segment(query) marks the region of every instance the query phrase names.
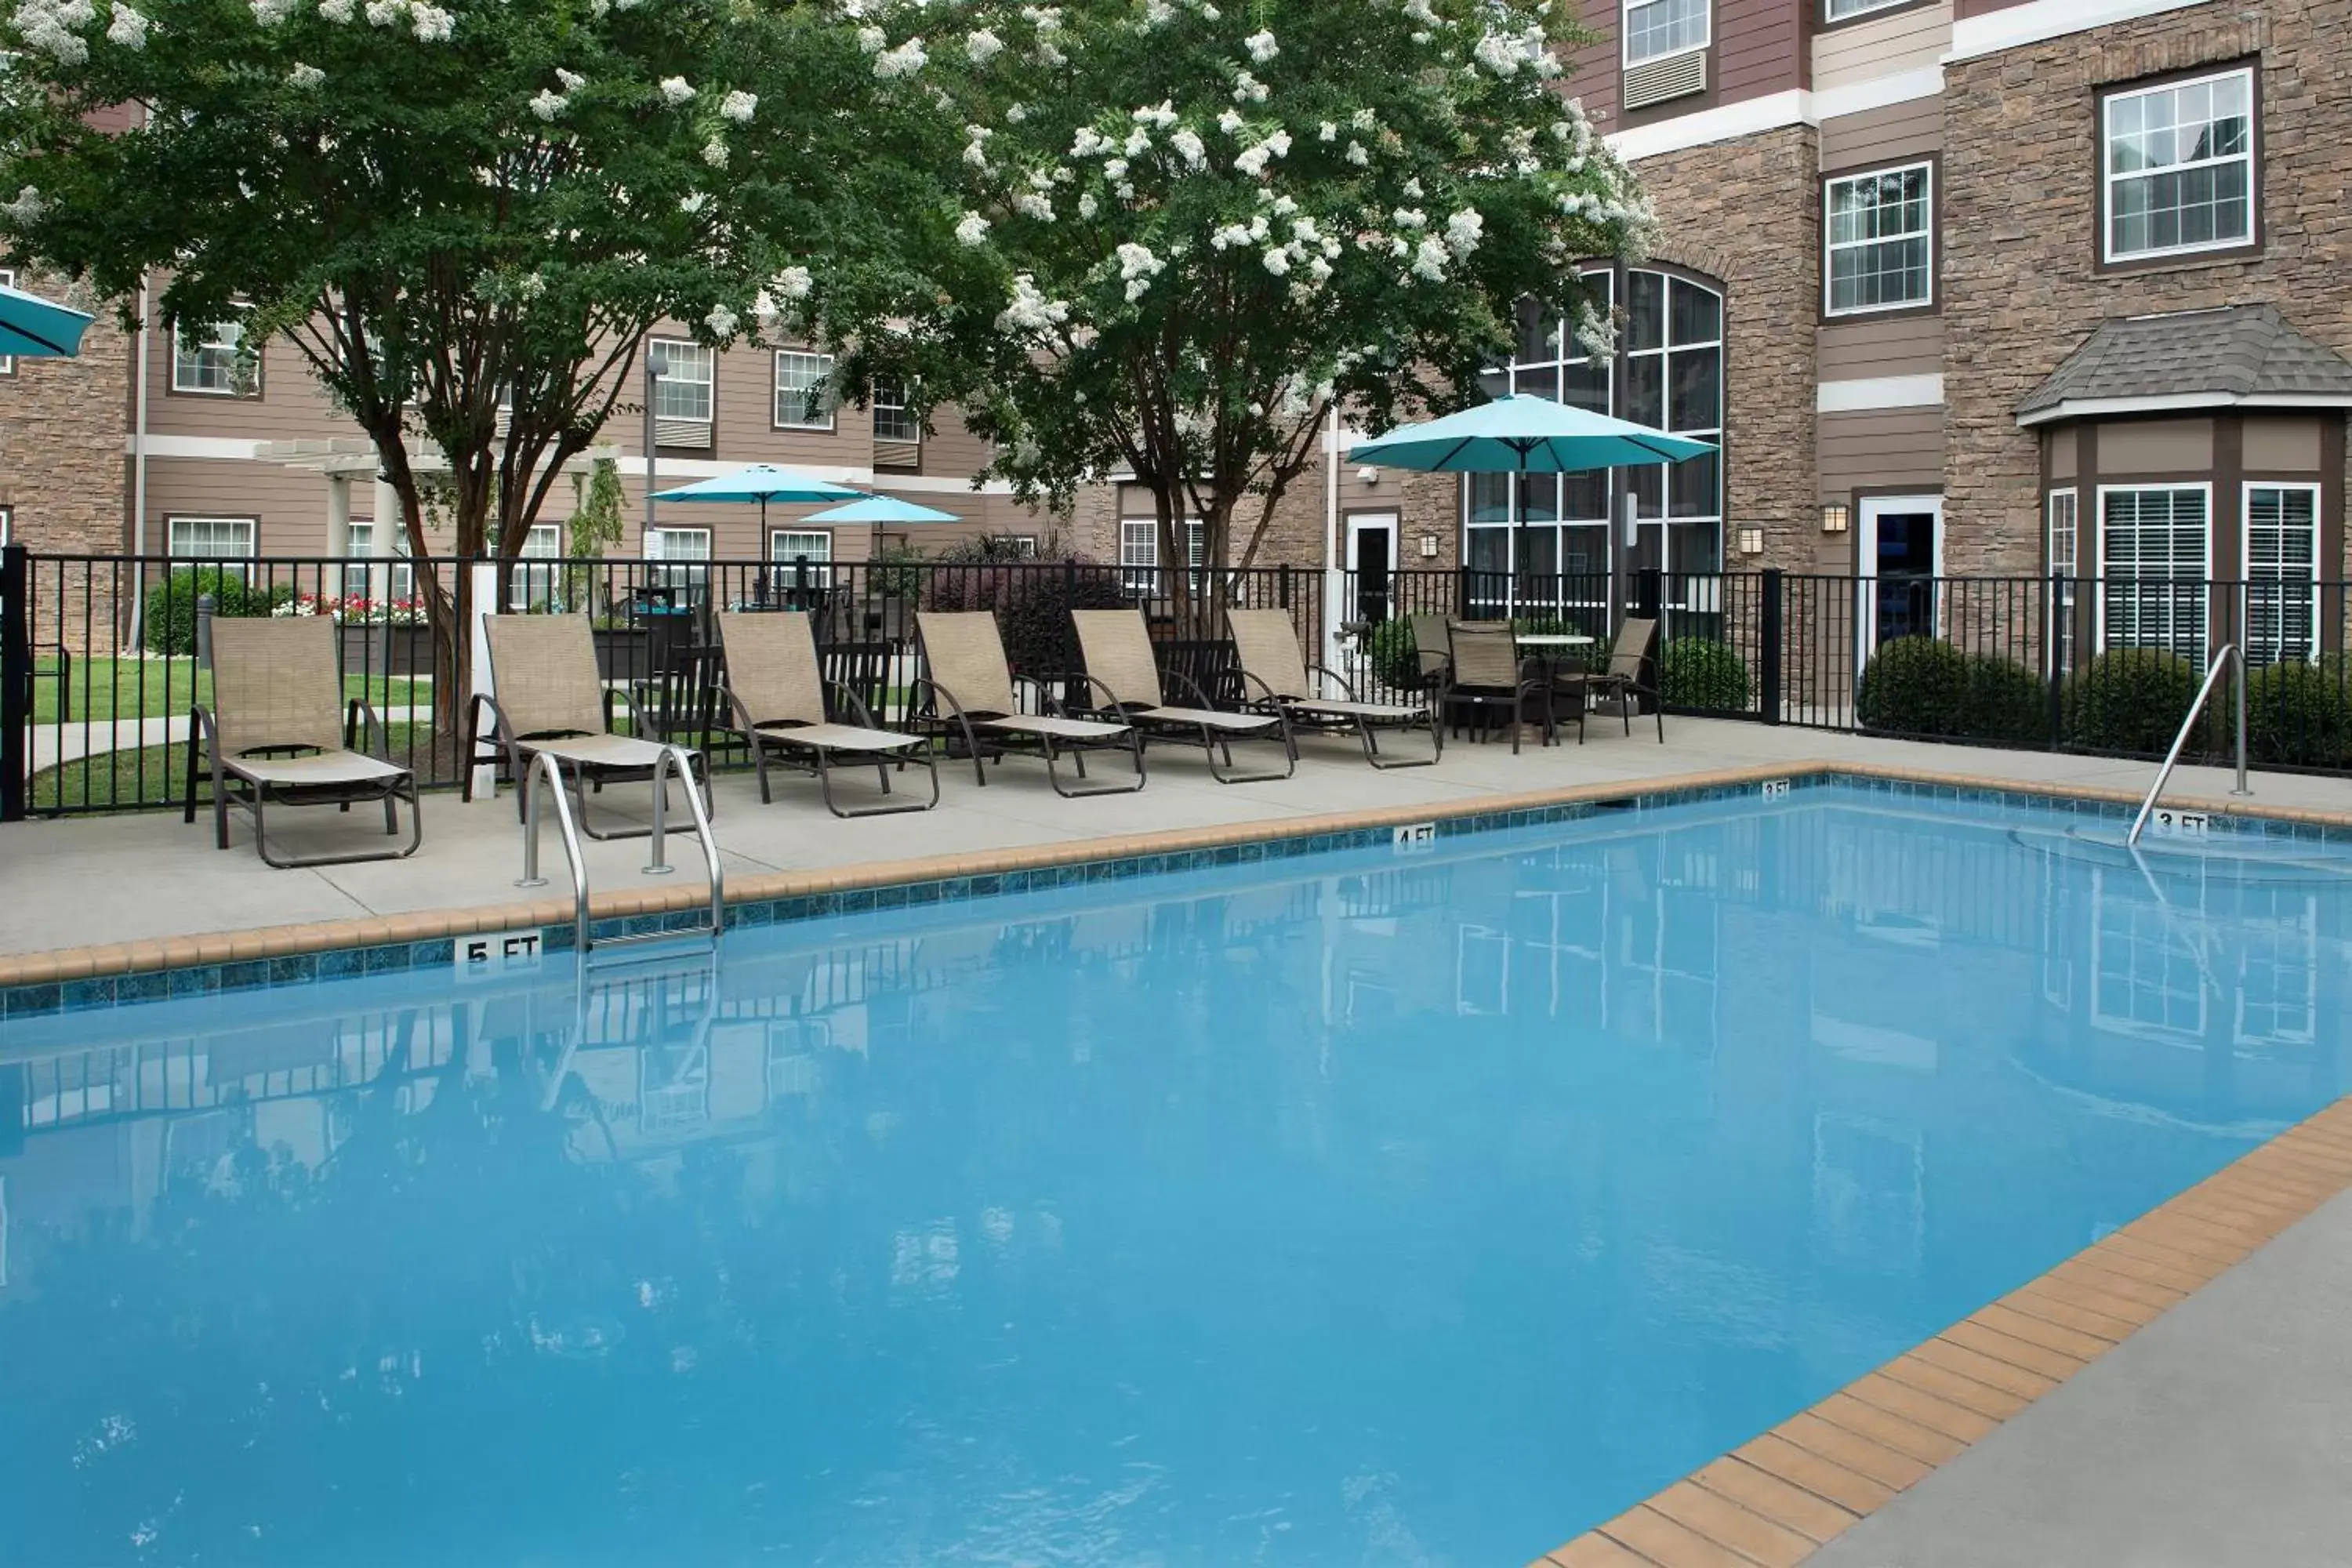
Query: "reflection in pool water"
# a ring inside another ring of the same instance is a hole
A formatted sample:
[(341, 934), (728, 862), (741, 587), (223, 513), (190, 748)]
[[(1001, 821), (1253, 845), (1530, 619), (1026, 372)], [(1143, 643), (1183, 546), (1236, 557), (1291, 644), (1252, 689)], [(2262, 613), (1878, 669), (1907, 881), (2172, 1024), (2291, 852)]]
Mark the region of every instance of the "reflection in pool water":
[(1771, 810), (1700, 806), (1448, 844), (1425, 859), (1362, 853), (881, 914), (731, 938), (724, 960), (460, 990), (417, 973), (39, 1021), (0, 1036), (0, 1519), (25, 1564), (1518, 1563), (1598, 1521), (2076, 1250), (2334, 1097), (2342, 1079), (2349, 897), (2335, 867), (2247, 874), (2221, 860), (2117, 861), (1975, 817), (1823, 790)]

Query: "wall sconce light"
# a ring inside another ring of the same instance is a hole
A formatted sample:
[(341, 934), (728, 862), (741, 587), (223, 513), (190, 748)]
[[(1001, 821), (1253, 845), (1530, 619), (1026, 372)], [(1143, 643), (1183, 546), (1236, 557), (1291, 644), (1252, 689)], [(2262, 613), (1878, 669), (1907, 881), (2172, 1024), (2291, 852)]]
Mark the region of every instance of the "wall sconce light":
[(1434, 534), (1423, 533), (1418, 537), (1418, 547), (1420, 556), (1425, 559), (1437, 557), (1439, 551), (1439, 540)]
[(1754, 556), (1763, 553), (1765, 546), (1764, 531), (1759, 526), (1743, 526), (1738, 531), (1738, 548), (1743, 555)]
[(1843, 534), (1850, 530), (1850, 507), (1842, 503), (1823, 504), (1821, 510), (1821, 527), (1823, 534)]
[(1376, 487), (1380, 480), (1380, 470), (1376, 468), (1368, 466), (1360, 468), (1357, 477), (1360, 482), (1367, 488)]

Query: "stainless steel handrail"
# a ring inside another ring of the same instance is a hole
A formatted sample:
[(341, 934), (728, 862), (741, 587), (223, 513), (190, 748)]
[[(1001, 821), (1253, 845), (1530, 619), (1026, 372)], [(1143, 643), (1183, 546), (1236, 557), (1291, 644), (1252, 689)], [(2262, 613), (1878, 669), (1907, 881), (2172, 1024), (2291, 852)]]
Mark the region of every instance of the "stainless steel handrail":
[(2214, 658), (2179, 732), (2138, 811), (2126, 839), (2127, 847), (2136, 847), (2178, 763), (2191, 732), (2204, 710), (2223, 671), (2234, 668), (2236, 675), (2235, 696), (2235, 786), (2231, 793), (2241, 797), (2252, 795), (2248, 778), (2248, 686), (2243, 655), (2236, 644), (2225, 645)]
[(527, 889), (546, 886), (546, 879), (539, 874), (540, 816), (540, 784), (543, 776), (552, 797), (573, 884), (575, 898), (575, 952), (584, 955), (589, 946), (589, 898), (586, 871), (578, 832), (555, 758), (544, 752), (535, 754), (526, 774), (523, 875), (515, 885)]
[(667, 775), (674, 771), (684, 791), (706, 860), (710, 906), (710, 933), (715, 941), (724, 931), (723, 872), (712, 825), (693, 773), (690, 756), (681, 746), (666, 745), (655, 767), (648, 875), (667, 875), (671, 868), (666, 861)]

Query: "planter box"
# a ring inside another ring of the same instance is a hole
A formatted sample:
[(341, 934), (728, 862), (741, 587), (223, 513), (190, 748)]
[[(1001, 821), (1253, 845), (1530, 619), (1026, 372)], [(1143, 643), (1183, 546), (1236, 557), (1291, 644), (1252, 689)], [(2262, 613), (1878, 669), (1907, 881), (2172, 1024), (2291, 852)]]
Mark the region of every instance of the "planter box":
[(435, 668), (434, 632), (428, 624), (401, 625), (377, 623), (344, 623), (339, 627), (343, 673), (348, 677), (363, 675), (374, 678), (431, 676)]
[(601, 628), (593, 632), (600, 677), (608, 682), (647, 679), (654, 669), (651, 635), (644, 628)]

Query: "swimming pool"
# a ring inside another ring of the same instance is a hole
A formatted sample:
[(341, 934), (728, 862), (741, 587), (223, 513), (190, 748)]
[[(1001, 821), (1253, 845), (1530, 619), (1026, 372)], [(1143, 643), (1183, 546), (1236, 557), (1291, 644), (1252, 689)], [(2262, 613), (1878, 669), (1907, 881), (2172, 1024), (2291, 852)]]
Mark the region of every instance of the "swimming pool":
[(2210, 858), (2173, 844), (2139, 866), (2053, 814), (1825, 788), (1443, 840), (1427, 855), (1362, 850), (736, 932), (717, 971), (696, 960), (599, 973), (576, 995), (570, 967), (464, 987), (421, 971), (14, 1022), (0, 1057), (0, 1510), (15, 1562), (87, 1564), (1520, 1563), (1614, 1513), (2053, 1265), (2337, 1096), (2343, 1082), (2352, 862), (2332, 847)]

